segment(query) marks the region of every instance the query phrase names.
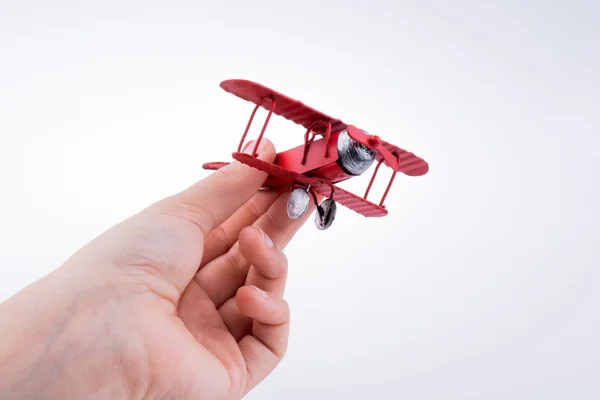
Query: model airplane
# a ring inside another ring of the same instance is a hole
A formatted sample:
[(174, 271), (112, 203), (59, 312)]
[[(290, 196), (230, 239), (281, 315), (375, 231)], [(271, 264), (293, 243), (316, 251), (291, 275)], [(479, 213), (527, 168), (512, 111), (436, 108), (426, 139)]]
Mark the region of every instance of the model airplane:
[[(378, 217), (388, 215), (383, 203), (389, 192), (397, 172), (410, 176), (420, 176), (426, 174), (429, 169), (428, 163), (421, 158), (413, 154), (384, 141), (378, 137), (326, 115), (293, 99), (257, 83), (246, 80), (235, 80), (223, 81), (220, 86), (226, 91), (255, 104), (249, 120), (236, 152), (232, 154), (233, 159), (269, 174), (263, 186), (265, 188), (288, 188), (292, 191), (288, 201), (288, 216), (293, 219), (299, 218), (305, 213), (312, 198), (317, 207), (315, 222), (317, 228), (323, 230), (331, 226), (336, 214), (336, 202), (366, 217)], [(277, 154), (273, 163), (263, 161), (258, 158), (256, 153), (267, 127), (272, 114), (277, 114), (302, 126), (306, 129), (304, 136), (304, 144)], [(362, 197), (342, 189), (334, 184), (363, 174), (375, 161), (377, 164), (365, 193)], [(382, 197), (378, 205), (366, 199), (379, 169), (382, 164), (392, 169), (393, 173)], [(269, 111), (261, 131), (250, 154), (242, 153), (243, 145), (257, 110), (261, 106)], [(216, 170), (228, 164), (224, 162), (211, 162), (203, 165), (203, 169)], [(322, 195), (326, 198), (319, 204), (315, 193)]]

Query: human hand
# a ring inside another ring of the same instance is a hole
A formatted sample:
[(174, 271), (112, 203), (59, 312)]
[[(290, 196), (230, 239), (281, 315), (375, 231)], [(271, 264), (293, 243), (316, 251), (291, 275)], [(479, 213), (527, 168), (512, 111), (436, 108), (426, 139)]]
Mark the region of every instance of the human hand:
[[(26, 288), (0, 306), (0, 399), (239, 399), (265, 378), (277, 365), (286, 351), (289, 325), (289, 308), (283, 297), (288, 262), (282, 250), (311, 213), (298, 220), (288, 220), (286, 213), (287, 193), (259, 190), (267, 174), (234, 161), (183, 192), (162, 200), (107, 231), (84, 247), (57, 270)], [(258, 158), (273, 162), (276, 152), (270, 142), (262, 140)]]

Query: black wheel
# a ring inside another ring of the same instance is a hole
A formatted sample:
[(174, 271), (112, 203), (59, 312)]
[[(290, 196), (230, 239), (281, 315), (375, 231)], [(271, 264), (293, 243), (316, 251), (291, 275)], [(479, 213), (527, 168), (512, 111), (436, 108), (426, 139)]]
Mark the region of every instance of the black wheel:
[(305, 213), (308, 207), (310, 200), (310, 196), (307, 189), (302, 188), (297, 188), (291, 191), (287, 204), (287, 214), (290, 219), (297, 219), (302, 217)]
[(315, 215), (315, 224), (317, 228), (321, 230), (325, 230), (329, 228), (333, 222), (335, 218), (337, 209), (337, 205), (333, 199), (330, 198), (325, 200), (317, 206), (317, 211)]

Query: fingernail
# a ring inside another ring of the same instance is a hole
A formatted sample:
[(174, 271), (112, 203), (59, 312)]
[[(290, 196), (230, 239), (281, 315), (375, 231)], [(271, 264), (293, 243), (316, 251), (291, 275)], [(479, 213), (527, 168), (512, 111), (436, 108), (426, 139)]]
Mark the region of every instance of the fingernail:
[(255, 288), (259, 295), (264, 298), (267, 299), (269, 298), (269, 296), (266, 292), (255, 286)]
[(263, 240), (264, 245), (268, 248), (273, 248), (274, 246), (274, 244), (270, 237), (261, 229), (257, 227), (256, 227), (261, 233)]
[(247, 154), (251, 154), (254, 147), (254, 141), (251, 141), (247, 143), (243, 149), (243, 153)]
[[(244, 148), (243, 152), (246, 154), (252, 154), (252, 151), (256, 145), (256, 141), (250, 141)], [(259, 155), (261, 151), (265, 149), (267, 145), (267, 141), (263, 138), (264, 139), (261, 139), (258, 147), (256, 151)]]
[(263, 238), (265, 246), (269, 248), (273, 248), (274, 247), (274, 243), (273, 242), (268, 235), (266, 235), (263, 231)]

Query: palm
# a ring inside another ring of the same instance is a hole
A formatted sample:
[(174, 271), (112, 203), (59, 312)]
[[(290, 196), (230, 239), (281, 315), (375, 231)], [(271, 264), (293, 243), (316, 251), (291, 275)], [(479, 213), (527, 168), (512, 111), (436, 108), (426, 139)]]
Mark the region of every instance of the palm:
[[(226, 399), (241, 398), (245, 387), (244, 382), (232, 384), (231, 376), (236, 376), (244, 370), (235, 366), (227, 367), (234, 361), (245, 367), (239, 348), (231, 336), (223, 332), (222, 339), (211, 346), (206, 340), (207, 335), (211, 335), (211, 328), (188, 328), (194, 322), (185, 322), (194, 319), (191, 313), (195, 311), (203, 315), (206, 310), (215, 310), (214, 306), (202, 306), (193, 311), (190, 302), (186, 305), (181, 307), (179, 313), (183, 319), (175, 319), (168, 315), (159, 315), (155, 321), (163, 321), (152, 324), (152, 328), (155, 332), (156, 342), (150, 345), (159, 351), (152, 354), (152, 368), (160, 371), (153, 380), (152, 384), (155, 391), (166, 398)], [(230, 353), (230, 357), (221, 359), (217, 355), (222, 351)], [(194, 296), (187, 296), (191, 302)]]

